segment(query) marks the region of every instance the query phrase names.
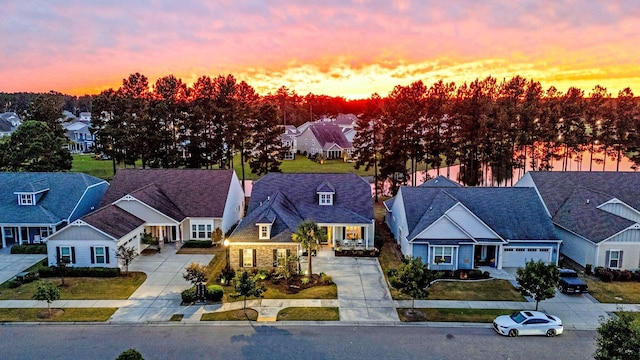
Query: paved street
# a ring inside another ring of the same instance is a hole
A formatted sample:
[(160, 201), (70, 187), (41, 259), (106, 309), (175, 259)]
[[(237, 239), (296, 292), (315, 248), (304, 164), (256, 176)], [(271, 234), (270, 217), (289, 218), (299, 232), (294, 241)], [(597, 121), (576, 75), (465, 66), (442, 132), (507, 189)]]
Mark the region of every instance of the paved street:
[(595, 350), (594, 331), (569, 331), (556, 338), (538, 337), (509, 338), (498, 335), (491, 329), (470, 327), (458, 328), (416, 326), (406, 327), (369, 326), (365, 327), (337, 326), (274, 326), (266, 325), (211, 326), (176, 324), (164, 325), (133, 326), (99, 325), (23, 325), (3, 326), (0, 341), (3, 359), (73, 359), (112, 360), (121, 352), (129, 348), (135, 348), (147, 359), (355, 359), (468, 359), (472, 360), (541, 359), (590, 359)]

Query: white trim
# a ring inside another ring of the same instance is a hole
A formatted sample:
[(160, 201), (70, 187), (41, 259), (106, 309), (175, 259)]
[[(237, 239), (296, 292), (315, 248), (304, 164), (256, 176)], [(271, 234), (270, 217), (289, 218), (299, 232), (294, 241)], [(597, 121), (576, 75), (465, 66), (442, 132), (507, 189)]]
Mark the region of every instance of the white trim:
[(65, 239), (50, 239), (55, 236), (56, 236), (61, 233), (62, 233), (73, 226), (87, 226), (92, 229), (100, 233), (117, 242), (119, 239), (116, 238), (84, 221), (80, 219), (75, 220), (75, 221), (61, 229), (51, 234), (48, 238), (48, 240), (60, 241), (61, 240), (67, 240)]
[[(154, 212), (163, 216), (175, 222), (176, 223), (172, 225), (178, 225), (182, 222), (180, 222), (173, 218), (167, 215), (147, 204), (136, 198), (131, 195), (128, 194), (113, 202), (112, 204), (118, 206), (116, 205), (120, 202), (129, 201), (133, 201), (137, 202), (146, 207), (150, 209)], [(123, 210), (130, 213), (130, 212), (120, 207)]]
[[(270, 239), (270, 231), (271, 225), (267, 224), (258, 224), (258, 227), (259, 239), (262, 240)], [(265, 233), (263, 236), (263, 229)]]
[[(632, 230), (640, 230), (640, 224), (636, 223), (618, 232), (599, 242), (598, 244), (606, 242), (611, 243), (616, 243), (614, 242), (609, 242), (609, 240), (627, 231)], [(639, 242), (626, 242), (630, 244), (637, 243)]]
[[(620, 254), (624, 251), (620, 249), (609, 249), (609, 256), (608, 263), (604, 264), (606, 265), (606, 267), (613, 269), (620, 269), (622, 268), (621, 263)], [(612, 257), (611, 256), (613, 252), (615, 252), (619, 255), (618, 256), (616, 260), (618, 263), (616, 267), (612, 267), (611, 264)]]
[[(86, 187), (82, 195), (76, 203), (74, 207), (70, 213), (69, 214), (68, 218), (66, 219), (67, 223), (69, 223), (71, 217), (75, 212), (77, 208), (84, 198), (89, 189), (96, 186), (103, 184), (107, 184), (107, 186), (109, 185), (107, 181), (102, 181), (100, 182)], [(91, 213), (93, 211), (96, 209), (92, 209)], [(98, 201), (98, 206), (100, 202), (101, 201)]]
[[(504, 242), (506, 242), (501, 236), (494, 231), (494, 230), (478, 217), (469, 209), (460, 202), (458, 202), (450, 208), (444, 213), (445, 215), (452, 211), (455, 207), (459, 205), (461, 206), (467, 211), (477, 220), (482, 224), (492, 233), (496, 236), (496, 238), (501, 240)], [(452, 218), (451, 221), (455, 222)]]
[(432, 227), (436, 225), (440, 220), (445, 219), (449, 220), (452, 225), (453, 225), (466, 235), (468, 238), (468, 240), (475, 241), (473, 237), (471, 235), (452, 219), (448, 216), (447, 217), (446, 213), (441, 216), (435, 220), (424, 229), (422, 230), (415, 236), (410, 240), (407, 240), (411, 243), (413, 243), (419, 236), (425, 232), (426, 232)]

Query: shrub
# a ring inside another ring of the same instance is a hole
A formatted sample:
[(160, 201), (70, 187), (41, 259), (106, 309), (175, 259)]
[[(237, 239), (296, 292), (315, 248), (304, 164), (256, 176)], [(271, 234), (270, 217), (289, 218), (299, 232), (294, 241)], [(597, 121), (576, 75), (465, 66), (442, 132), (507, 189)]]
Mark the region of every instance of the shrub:
[(47, 254), (47, 249), (46, 245), (40, 244), (29, 244), (25, 245), (13, 245), (11, 248), (11, 254)]
[(207, 300), (214, 302), (219, 302), (223, 299), (224, 292), (222, 287), (218, 285), (207, 285), (206, 290), (207, 288)]
[(585, 267), (585, 271), (586, 275), (591, 275), (592, 273), (592, 264), (586, 264)]
[[(120, 268), (86, 267), (66, 267), (64, 275), (66, 277), (96, 277), (101, 278), (116, 277), (120, 275)], [(60, 268), (52, 266), (53, 267), (44, 268), (39, 270), (39, 275), (41, 278), (52, 277), (61, 277)]]
[(7, 282), (7, 286), (12, 289), (15, 288), (16, 288), (22, 285), (22, 282), (16, 279), (14, 279)]
[(136, 350), (132, 348), (125, 351), (120, 354), (115, 360), (144, 360), (144, 359), (140, 353)]
[(185, 242), (184, 242), (182, 246), (184, 248), (209, 248), (213, 246), (213, 244), (211, 240), (189, 240)]
[(333, 284), (332, 277), (324, 273), (321, 273), (320, 275), (320, 279), (322, 283), (326, 285), (330, 285)]
[(196, 293), (196, 287), (194, 286), (190, 288), (185, 290), (181, 293), (182, 301), (185, 304), (189, 304), (195, 302), (197, 294)]
[(310, 282), (310, 278), (308, 277), (305, 277), (301, 278), (301, 283), (306, 285), (307, 284)]
[(603, 269), (599, 272), (598, 276), (600, 279), (601, 280), (605, 282), (609, 282), (613, 281), (614, 277), (614, 276), (613, 272), (609, 269)]

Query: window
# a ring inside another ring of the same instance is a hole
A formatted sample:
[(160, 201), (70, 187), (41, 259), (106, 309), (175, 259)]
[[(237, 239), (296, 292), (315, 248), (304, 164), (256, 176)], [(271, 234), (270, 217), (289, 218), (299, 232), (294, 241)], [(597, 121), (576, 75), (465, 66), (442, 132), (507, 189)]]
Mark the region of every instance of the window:
[(213, 225), (211, 224), (197, 223), (191, 225), (191, 238), (193, 239), (206, 240), (211, 239), (212, 229)]
[(105, 264), (106, 262), (106, 254), (105, 247), (94, 247), (93, 250), (93, 260), (95, 260), (91, 263), (101, 264)]
[(43, 238), (45, 238), (51, 235), (51, 229), (48, 227), (41, 227), (40, 230), (40, 236)]
[(345, 235), (346, 239), (350, 240), (355, 239), (360, 239), (361, 237), (361, 227), (357, 226), (346, 226), (345, 229)]
[(434, 254), (434, 258), (433, 262), (436, 264), (452, 265), (453, 263), (453, 248), (451, 247), (434, 247), (433, 250)]
[(57, 257), (57, 261), (60, 262), (65, 262), (70, 264), (74, 264), (75, 262), (75, 251), (74, 247), (68, 246), (63, 246), (59, 247), (56, 247)]
[(268, 225), (259, 225), (259, 239), (268, 239), (270, 238), (269, 229), (270, 226)]
[(307, 146), (308, 144), (308, 140), (306, 137), (304, 140), (304, 145)]
[(254, 250), (252, 249), (243, 249), (241, 250), (242, 254), (242, 267), (254, 267), (254, 261), (253, 263), (254, 257)]
[(287, 257), (287, 253), (288, 253), (287, 249), (277, 249), (277, 263), (276, 261), (277, 266), (284, 266), (286, 265)]
[(609, 256), (608, 267), (611, 268), (620, 268), (621, 262), (621, 255), (622, 251), (620, 250), (610, 250), (609, 252)]
[(319, 205), (332, 205), (333, 203), (333, 193), (319, 193)]
[(33, 194), (19, 194), (19, 204), (22, 205), (34, 205), (34, 198)]

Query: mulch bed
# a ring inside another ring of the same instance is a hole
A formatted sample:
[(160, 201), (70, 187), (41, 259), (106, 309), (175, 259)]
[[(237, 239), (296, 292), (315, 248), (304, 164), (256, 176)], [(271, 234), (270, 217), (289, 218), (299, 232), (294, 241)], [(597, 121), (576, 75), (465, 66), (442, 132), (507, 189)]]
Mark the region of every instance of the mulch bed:
[(426, 314), (423, 312), (419, 310), (408, 308), (407, 308), (400, 310), (400, 311), (402, 315), (406, 320), (403, 321), (414, 322), (422, 322), (427, 321)]
[(324, 285), (321, 281), (321, 277), (317, 274), (313, 274), (309, 282), (305, 284), (301, 281), (305, 276), (301, 275), (297, 275), (288, 281), (284, 280), (267, 280), (265, 281), (270, 287), (278, 289), (281, 292), (285, 294), (295, 294), (305, 289), (314, 287), (320, 285)]
[(45, 309), (40, 311), (35, 315), (39, 319), (53, 319), (58, 317), (64, 314), (64, 310), (62, 309), (51, 309), (51, 314), (49, 314), (49, 309)]

